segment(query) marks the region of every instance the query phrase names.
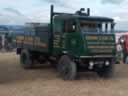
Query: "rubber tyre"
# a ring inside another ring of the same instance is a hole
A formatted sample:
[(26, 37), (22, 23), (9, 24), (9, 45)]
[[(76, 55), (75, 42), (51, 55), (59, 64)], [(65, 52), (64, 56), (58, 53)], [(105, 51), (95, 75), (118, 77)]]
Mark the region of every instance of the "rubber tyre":
[(64, 55), (60, 58), (57, 68), (60, 76), (63, 80), (72, 80), (76, 79), (77, 70), (76, 63), (72, 61), (69, 57), (70, 56)]
[(33, 66), (32, 59), (30, 53), (26, 50), (22, 50), (20, 56), (20, 61), (23, 68), (28, 69), (32, 68), (33, 67), (32, 64)]
[(101, 77), (108, 78), (113, 76), (114, 66), (114, 64), (111, 64), (108, 66), (103, 65), (103, 67), (98, 69), (97, 72), (97, 74)]

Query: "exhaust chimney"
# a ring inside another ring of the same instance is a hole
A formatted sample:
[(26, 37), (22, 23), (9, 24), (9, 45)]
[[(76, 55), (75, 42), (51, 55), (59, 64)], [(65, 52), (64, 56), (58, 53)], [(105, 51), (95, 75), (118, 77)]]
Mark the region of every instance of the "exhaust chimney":
[(87, 15), (90, 16), (90, 8), (87, 8)]

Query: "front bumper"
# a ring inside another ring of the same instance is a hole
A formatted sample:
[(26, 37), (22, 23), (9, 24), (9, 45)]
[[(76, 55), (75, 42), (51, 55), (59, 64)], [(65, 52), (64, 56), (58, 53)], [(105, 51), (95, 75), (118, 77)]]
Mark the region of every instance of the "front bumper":
[(83, 59), (86, 58), (115, 58), (115, 56), (111, 55), (96, 55), (92, 56), (81, 56), (79, 57)]
[(115, 64), (116, 62), (116, 56), (112, 55), (96, 55), (92, 56), (80, 56), (80, 59), (79, 57), (78, 62), (81, 62), (78, 64), (83, 64), (81, 65), (85, 64), (83, 65), (90, 64), (90, 62), (93, 62), (94, 66), (95, 65), (105, 64), (105, 62), (110, 62), (111, 64)]

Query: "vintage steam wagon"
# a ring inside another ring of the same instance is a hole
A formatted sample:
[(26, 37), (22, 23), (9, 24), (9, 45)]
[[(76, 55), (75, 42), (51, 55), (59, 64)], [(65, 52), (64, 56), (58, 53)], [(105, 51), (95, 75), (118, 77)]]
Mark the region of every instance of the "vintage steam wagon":
[(82, 8), (74, 13), (74, 14), (54, 12), (54, 8), (52, 4), (51, 9), (50, 23), (45, 24), (35, 23), (31, 23), (26, 25), (26, 28), (24, 34), (15, 36), (15, 38), (13, 38), (13, 42), (14, 42), (17, 48), (17, 52), (20, 56), (21, 65), (25, 68), (32, 68), (35, 63), (34, 61), (38, 61), (39, 63), (43, 63), (47, 61), (48, 61), (52, 62), (50, 63), (56, 66), (61, 77), (65, 80), (72, 80), (76, 78), (77, 72), (84, 71), (92, 71), (97, 72), (99, 76), (104, 77), (108, 77), (112, 75), (112, 73), (115, 62), (116, 47), (114, 31), (114, 21), (112, 18), (104, 17), (90, 16), (90, 10), (88, 7), (87, 12), (87, 13), (84, 12), (84, 8)]

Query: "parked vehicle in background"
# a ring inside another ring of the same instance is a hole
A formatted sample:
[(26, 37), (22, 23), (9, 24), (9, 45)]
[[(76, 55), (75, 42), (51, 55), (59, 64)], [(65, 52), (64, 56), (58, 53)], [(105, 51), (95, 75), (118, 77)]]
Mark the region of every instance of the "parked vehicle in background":
[(123, 62), (126, 64), (128, 64), (128, 34), (124, 34), (126, 35), (122, 35), (119, 39), (119, 43), (121, 44), (123, 56)]
[(54, 65), (56, 66), (61, 77), (65, 80), (72, 80), (76, 78), (77, 72), (84, 71), (92, 71), (97, 72), (99, 76), (104, 77), (108, 77), (112, 75), (113, 68), (115, 63), (116, 56), (116, 45), (114, 31), (114, 21), (112, 18), (104, 17), (90, 16), (90, 10), (88, 7), (87, 12), (88, 13), (84, 13), (84, 8), (82, 8), (75, 13), (74, 14), (66, 13), (62, 13), (54, 12), (54, 8), (55, 7), (51, 6), (51, 14), (50, 23), (45, 24), (37, 23), (31, 23), (27, 24), (25, 30), (24, 34), (20, 35), (16, 35), (14, 39), (13, 37), (13, 42), (14, 42), (17, 48), (17, 52), (20, 56), (21, 65), (25, 68), (31, 68), (36, 64), (35, 61), (39, 61), (37, 62), (42, 63), (49, 61)]

